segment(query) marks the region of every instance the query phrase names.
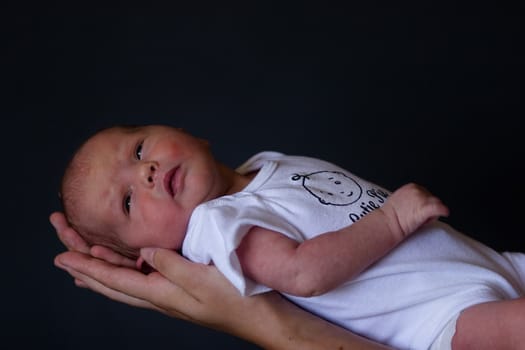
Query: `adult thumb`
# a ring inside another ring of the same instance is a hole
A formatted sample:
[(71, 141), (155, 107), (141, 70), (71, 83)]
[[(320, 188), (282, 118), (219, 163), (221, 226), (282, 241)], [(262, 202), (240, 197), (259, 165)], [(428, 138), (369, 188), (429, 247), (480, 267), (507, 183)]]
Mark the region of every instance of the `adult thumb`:
[(141, 249), (140, 252), (141, 258), (157, 271), (170, 280), (175, 283), (192, 283), (195, 279), (195, 275), (200, 264), (196, 264), (189, 261), (173, 250), (158, 248), (147, 247)]

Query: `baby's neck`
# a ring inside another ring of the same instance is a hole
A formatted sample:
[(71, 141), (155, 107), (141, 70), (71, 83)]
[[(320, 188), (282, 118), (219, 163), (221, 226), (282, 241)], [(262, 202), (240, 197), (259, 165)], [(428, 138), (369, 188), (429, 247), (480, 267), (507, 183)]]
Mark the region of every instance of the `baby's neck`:
[(230, 195), (242, 191), (253, 179), (257, 175), (257, 171), (252, 172), (245, 175), (239, 173), (232, 169), (225, 166), (220, 166), (222, 167), (221, 171), (225, 180), (228, 185), (224, 195)]

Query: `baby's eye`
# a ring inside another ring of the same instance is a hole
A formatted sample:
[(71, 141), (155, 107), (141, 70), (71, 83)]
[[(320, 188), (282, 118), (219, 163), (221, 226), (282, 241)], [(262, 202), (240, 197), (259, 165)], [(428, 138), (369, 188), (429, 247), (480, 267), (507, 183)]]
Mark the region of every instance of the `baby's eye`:
[(123, 204), (123, 208), (126, 214), (129, 215), (131, 206), (131, 196), (130, 194), (126, 194), (124, 198)]
[(140, 142), (137, 146), (135, 152), (135, 157), (139, 160), (143, 159), (142, 158), (142, 154), (143, 142)]

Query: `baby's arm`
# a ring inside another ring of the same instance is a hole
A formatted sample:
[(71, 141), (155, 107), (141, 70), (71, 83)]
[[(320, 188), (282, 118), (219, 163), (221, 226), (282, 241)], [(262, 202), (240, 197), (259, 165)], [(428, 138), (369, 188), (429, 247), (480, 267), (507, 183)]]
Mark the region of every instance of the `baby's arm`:
[(439, 217), (448, 215), (448, 209), (440, 200), (418, 185), (409, 184), (400, 188), (391, 195), (383, 206), (370, 213), (352, 225), (336, 231), (325, 233), (301, 243), (290, 239), (280, 233), (257, 227), (252, 228), (243, 239), (237, 251), (244, 275), (271, 288), (285, 293), (302, 296), (313, 296), (323, 294), (355, 276), (388, 253), (402, 241), (424, 224)]

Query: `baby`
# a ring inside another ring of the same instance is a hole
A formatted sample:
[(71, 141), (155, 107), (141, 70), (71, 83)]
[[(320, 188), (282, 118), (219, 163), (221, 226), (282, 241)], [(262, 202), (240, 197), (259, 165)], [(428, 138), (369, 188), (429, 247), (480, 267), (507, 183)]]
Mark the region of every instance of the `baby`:
[(435, 197), (419, 186), (410, 183), (392, 193), (326, 161), (271, 152), (258, 153), (235, 171), (217, 161), (210, 152), (207, 142), (173, 127), (152, 125), (136, 127), (114, 127), (100, 131), (87, 140), (76, 153), (65, 171), (61, 191), (64, 209), (69, 222), (90, 244), (106, 246), (128, 257), (137, 258), (140, 247), (153, 246), (177, 250), (193, 261), (215, 265), (243, 295), (251, 295), (275, 289), (300, 306), (348, 329), (400, 349), (500, 348), (524, 345), (525, 307), (525, 259), (522, 253), (499, 253), (459, 233), (435, 218), (448, 215), (448, 209)]

